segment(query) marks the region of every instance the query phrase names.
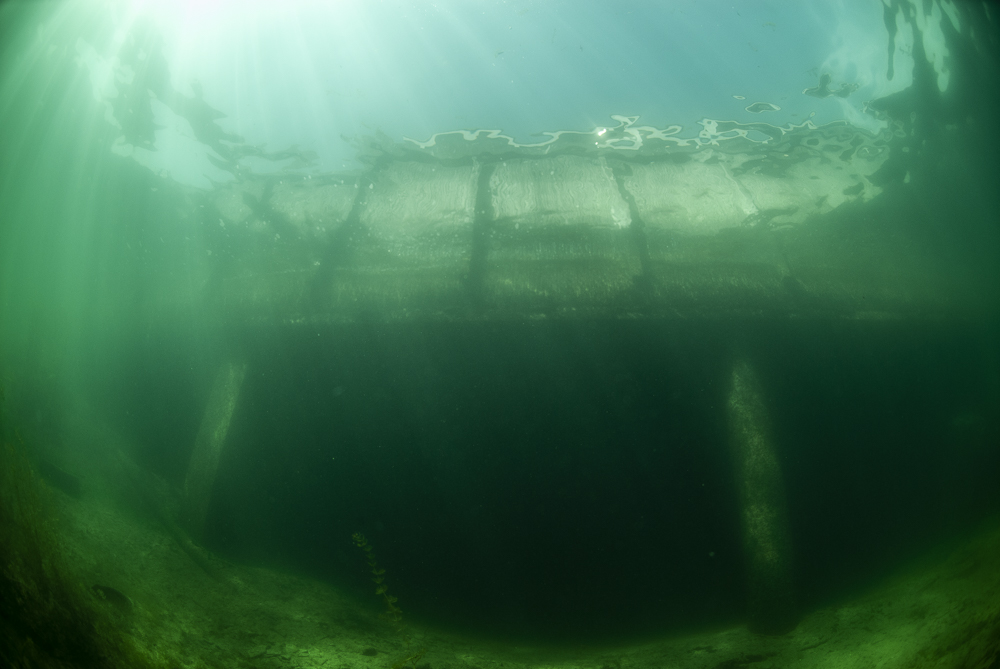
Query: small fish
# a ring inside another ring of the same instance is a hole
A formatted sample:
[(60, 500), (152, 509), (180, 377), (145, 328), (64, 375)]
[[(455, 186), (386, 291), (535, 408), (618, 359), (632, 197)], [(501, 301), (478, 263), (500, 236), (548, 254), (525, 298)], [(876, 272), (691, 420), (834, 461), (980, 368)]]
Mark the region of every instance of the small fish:
[(108, 586), (94, 585), (92, 589), (101, 600), (110, 603), (124, 613), (129, 613), (133, 608), (133, 603), (131, 599), (118, 590)]
[(80, 498), (82, 493), (82, 487), (80, 479), (73, 475), (63, 470), (46, 460), (43, 460), (38, 463), (37, 468), (38, 472), (44, 480), (54, 487), (75, 498)]

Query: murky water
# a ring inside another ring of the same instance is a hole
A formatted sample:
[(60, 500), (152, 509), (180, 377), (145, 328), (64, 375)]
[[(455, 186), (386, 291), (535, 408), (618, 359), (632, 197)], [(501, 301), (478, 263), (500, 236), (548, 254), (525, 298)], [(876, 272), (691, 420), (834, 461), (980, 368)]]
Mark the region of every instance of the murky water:
[[(893, 667), (957, 649), (989, 659), (992, 611), (992, 529), (1000, 507), (1000, 232), (996, 219), (998, 67), (995, 14), (985, 4), (857, 2), (778, 4), (514, 2), (510, 3), (13, 3), (0, 6), (0, 372), (8, 480), (25, 483), (5, 499), (4, 525), (14, 528), (37, 487), (64, 528), (43, 543), (67, 562), (66, 575), (126, 619), (137, 653), (154, 664), (147, 640), (159, 638), (176, 660), (306, 667), (390, 655), (392, 666), (484, 666), (504, 660), (470, 640), (576, 650), (674, 637), (670, 651), (633, 650), (636, 663), (718, 667), (769, 661), (781, 666), (882, 657), (902, 647)], [(174, 640), (212, 622), (210, 651)], [(31, 534), (13, 534), (4, 564), (21, 564)], [(16, 598), (30, 579), (14, 569), (3, 587)], [(593, 654), (575, 662), (620, 667), (627, 661)], [(1, 657), (21, 661), (23, 629)], [(903, 597), (880, 590), (906, 572)], [(29, 605), (10, 614), (45, 627)], [(541, 654), (504, 661), (537, 667)], [(151, 623), (170, 610), (178, 621)]]

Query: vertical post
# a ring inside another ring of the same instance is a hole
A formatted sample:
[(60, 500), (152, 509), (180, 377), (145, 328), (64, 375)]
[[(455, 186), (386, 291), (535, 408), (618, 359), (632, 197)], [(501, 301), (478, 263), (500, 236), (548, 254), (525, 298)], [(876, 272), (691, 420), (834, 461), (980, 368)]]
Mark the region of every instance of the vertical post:
[(218, 467), (232, 417), (235, 410), (246, 371), (246, 363), (229, 362), (222, 365), (216, 375), (213, 387), (194, 446), (185, 480), (184, 521), (190, 533), (197, 538), (202, 537)]
[(762, 392), (755, 372), (747, 361), (740, 359), (734, 365), (728, 407), (731, 448), (741, 513), (747, 586), (747, 605), (750, 630), (766, 634), (780, 634), (793, 630), (798, 621), (792, 579), (792, 547), (783, 481), (779, 462), (774, 448)]

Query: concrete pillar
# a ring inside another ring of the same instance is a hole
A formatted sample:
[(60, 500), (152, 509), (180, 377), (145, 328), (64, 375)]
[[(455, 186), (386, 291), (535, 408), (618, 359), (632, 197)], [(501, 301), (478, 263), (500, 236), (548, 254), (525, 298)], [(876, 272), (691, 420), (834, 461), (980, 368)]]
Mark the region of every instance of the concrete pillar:
[(211, 395), (199, 430), (191, 457), (185, 481), (183, 520), (190, 534), (198, 539), (202, 536), (219, 463), (226, 440), (232, 416), (235, 410), (246, 371), (246, 363), (229, 362), (222, 365), (217, 373)]
[(798, 622), (792, 575), (792, 548), (784, 488), (780, 465), (774, 447), (761, 388), (752, 366), (745, 360), (738, 360), (734, 365), (728, 407), (731, 449), (741, 514), (746, 572), (748, 623), (752, 631), (765, 634), (781, 634), (792, 630)]

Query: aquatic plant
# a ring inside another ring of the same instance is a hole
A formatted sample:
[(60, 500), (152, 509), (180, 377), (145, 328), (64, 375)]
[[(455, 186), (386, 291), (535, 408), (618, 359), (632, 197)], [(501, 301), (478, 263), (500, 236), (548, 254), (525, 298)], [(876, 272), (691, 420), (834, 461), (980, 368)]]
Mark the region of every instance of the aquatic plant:
[(391, 664), (391, 669), (402, 669), (407, 666), (416, 667), (419, 661), (426, 654), (426, 647), (414, 651), (410, 650), (410, 637), (406, 632), (402, 622), (402, 610), (396, 606), (397, 598), (389, 594), (385, 580), (385, 569), (379, 567), (376, 560), (373, 549), (363, 534), (355, 532), (352, 537), (354, 543), (359, 549), (363, 550), (372, 575), (372, 580), (376, 585), (376, 594), (382, 597), (386, 605), (386, 611), (380, 614), (381, 618), (396, 625), (396, 631), (400, 634), (405, 645), (408, 650), (405, 656)]
[(380, 616), (384, 619), (394, 623), (400, 623), (402, 611), (395, 605), (397, 598), (389, 594), (384, 579), (385, 570), (378, 567), (372, 547), (362, 533), (353, 533), (352, 538), (355, 545), (364, 551), (369, 566), (372, 574), (372, 581), (376, 583), (376, 595), (382, 596), (386, 605), (386, 611)]

